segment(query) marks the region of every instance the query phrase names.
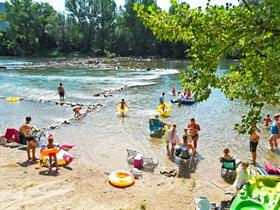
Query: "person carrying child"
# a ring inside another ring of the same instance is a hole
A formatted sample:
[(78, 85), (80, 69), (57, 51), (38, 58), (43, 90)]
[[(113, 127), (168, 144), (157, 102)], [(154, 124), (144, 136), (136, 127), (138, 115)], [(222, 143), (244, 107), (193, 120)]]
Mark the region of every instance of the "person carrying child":
[[(51, 173), (52, 169), (53, 164), (56, 168), (56, 171), (58, 171), (57, 159), (56, 154), (57, 153), (50, 153), (49, 156), (49, 163), (50, 167), (49, 170)], [(54, 142), (53, 144), (54, 139), (52, 134), (49, 133), (47, 138), (48, 140), (47, 149), (54, 149), (55, 147)], [(51, 162), (54, 160), (54, 163)]]

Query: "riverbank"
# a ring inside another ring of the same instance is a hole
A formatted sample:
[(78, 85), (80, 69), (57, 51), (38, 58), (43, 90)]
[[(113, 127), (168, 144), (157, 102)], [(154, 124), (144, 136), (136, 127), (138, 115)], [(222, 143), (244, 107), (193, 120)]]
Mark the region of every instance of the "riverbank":
[(194, 203), (193, 199), (195, 192), (195, 183), (193, 179), (169, 178), (159, 174), (154, 174), (146, 172), (143, 173), (143, 179), (139, 180), (131, 187), (124, 189), (115, 188), (108, 183), (107, 178), (111, 171), (98, 168), (88, 164), (80, 158), (75, 158), (69, 168), (61, 168), (58, 174), (52, 173), (49, 175), (46, 168), (39, 170), (35, 170), (35, 163), (29, 165), (24, 162), (26, 155), (25, 151), (14, 148), (4, 147), (0, 146), (0, 157), (1, 161), (0, 168), (1, 179), (0, 186), (1, 201), (0, 209), (59, 209), (96, 209), (100, 210), (111, 209), (120, 209), (124, 210), (141, 209), (152, 209), (150, 210), (171, 209), (193, 209)]

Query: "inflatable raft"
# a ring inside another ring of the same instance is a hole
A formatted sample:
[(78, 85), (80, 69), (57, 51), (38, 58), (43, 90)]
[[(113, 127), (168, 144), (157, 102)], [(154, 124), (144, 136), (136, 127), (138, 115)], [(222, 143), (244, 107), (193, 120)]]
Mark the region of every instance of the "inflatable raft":
[(128, 107), (124, 105), (125, 106), (124, 109), (121, 109), (121, 105), (119, 105), (121, 104), (117, 105), (117, 110), (120, 114), (120, 115), (124, 116), (128, 111)]
[[(181, 103), (181, 104), (186, 105), (191, 105), (195, 103), (195, 100), (191, 99), (184, 99), (186, 100), (182, 100)], [(171, 102), (174, 103), (178, 103), (178, 99), (172, 99)]]
[(166, 103), (164, 103), (164, 110), (163, 107), (162, 103), (159, 107), (158, 105), (157, 112), (161, 115), (159, 116), (165, 117), (169, 117), (171, 114), (171, 110), (172, 110), (170, 105)]
[(276, 210), (280, 209), (280, 177), (262, 176), (255, 176), (250, 178), (249, 182), (245, 185), (244, 185), (235, 198), (229, 210)]
[(8, 102), (19, 102), (23, 100), (24, 99), (22, 99), (18, 97), (7, 97), (6, 100)]

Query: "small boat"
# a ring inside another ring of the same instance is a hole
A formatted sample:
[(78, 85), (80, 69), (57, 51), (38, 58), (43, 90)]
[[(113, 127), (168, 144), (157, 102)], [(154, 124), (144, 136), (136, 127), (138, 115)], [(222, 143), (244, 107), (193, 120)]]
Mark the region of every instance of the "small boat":
[(252, 176), (247, 184), (243, 186), (235, 198), (229, 210), (276, 210), (280, 209), (280, 177), (262, 176)]
[[(192, 99), (184, 99), (186, 100), (181, 100), (181, 104), (186, 105), (191, 105), (195, 103), (196, 101)], [(179, 103), (179, 100), (177, 99), (172, 99), (171, 102), (174, 103)]]

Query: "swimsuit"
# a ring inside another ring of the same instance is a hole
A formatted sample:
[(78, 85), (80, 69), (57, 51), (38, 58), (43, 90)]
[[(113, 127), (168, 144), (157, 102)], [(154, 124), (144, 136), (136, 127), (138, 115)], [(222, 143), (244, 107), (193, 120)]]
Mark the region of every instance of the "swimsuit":
[(272, 123), (271, 129), (271, 133), (275, 135), (276, 134), (277, 136), (278, 132), (278, 128), (276, 123), (274, 123), (273, 125)]
[(258, 144), (258, 141), (250, 141), (250, 151), (252, 152), (256, 152)]

